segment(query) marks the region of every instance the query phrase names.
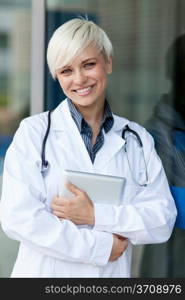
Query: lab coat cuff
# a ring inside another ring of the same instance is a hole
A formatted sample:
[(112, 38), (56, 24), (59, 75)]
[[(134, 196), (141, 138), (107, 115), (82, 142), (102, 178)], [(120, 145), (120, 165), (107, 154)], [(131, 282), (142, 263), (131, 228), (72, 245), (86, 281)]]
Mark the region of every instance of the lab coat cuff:
[(111, 228), (114, 222), (114, 214), (115, 216), (114, 210), (112, 205), (106, 204), (94, 204), (94, 209), (95, 221), (94, 228), (97, 230), (105, 230), (105, 228)]

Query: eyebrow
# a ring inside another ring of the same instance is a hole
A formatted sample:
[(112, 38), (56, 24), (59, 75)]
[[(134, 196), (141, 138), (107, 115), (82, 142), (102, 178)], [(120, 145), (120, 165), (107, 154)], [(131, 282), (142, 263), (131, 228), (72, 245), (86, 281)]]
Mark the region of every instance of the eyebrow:
[(92, 57), (87, 59), (81, 62), (84, 63), (92, 59), (98, 60), (97, 59), (96, 57)]
[[(88, 58), (81, 62), (82, 64), (87, 62), (87, 61), (95, 59), (93, 60), (97, 60), (97, 58), (95, 57), (91, 57), (89, 58)], [(72, 65), (68, 65), (64, 66), (60, 69), (62, 70), (68, 68), (72, 67), (70, 66)]]

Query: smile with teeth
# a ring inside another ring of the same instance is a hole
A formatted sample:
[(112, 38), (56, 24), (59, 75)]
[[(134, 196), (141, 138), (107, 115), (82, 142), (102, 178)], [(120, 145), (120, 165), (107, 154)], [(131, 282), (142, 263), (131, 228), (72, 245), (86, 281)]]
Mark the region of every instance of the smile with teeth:
[(90, 86), (82, 89), (74, 90), (74, 92), (78, 93), (80, 95), (86, 95), (90, 93), (93, 87), (94, 86)]

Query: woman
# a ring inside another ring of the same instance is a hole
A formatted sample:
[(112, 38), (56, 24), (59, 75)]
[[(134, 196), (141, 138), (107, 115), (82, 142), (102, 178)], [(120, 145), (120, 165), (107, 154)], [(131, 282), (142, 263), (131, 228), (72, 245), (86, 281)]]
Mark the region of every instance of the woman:
[[(52, 76), (58, 80), (67, 98), (51, 113), (51, 126), (47, 141), (46, 155), (49, 163), (46, 172), (41, 172), (41, 152), (42, 144), (48, 124), (48, 113), (46, 112), (25, 119), (21, 123), (12, 143), (7, 152), (5, 160), (3, 186), (1, 206), (1, 219), (2, 227), (8, 236), (21, 242), (17, 259), (11, 277), (130, 277), (130, 272), (132, 249), (132, 244), (159, 243), (166, 241), (170, 236), (176, 218), (176, 210), (161, 163), (155, 151), (152, 137), (138, 124), (112, 114), (110, 107), (105, 98), (105, 93), (107, 82), (107, 77), (112, 71), (112, 45), (105, 32), (93, 22), (80, 19), (74, 19), (57, 28), (50, 40), (47, 52), (48, 63)], [(65, 169), (125, 177), (126, 183), (121, 198), (122, 204), (118, 206), (99, 203), (93, 203), (86, 193), (75, 186), (69, 183), (68, 188), (75, 196), (67, 198), (58, 196), (58, 186), (62, 179), (61, 174)], [(121, 136), (127, 124), (137, 135), (127, 132)], [(141, 139), (143, 146), (143, 153), (140, 149), (136, 135)]]

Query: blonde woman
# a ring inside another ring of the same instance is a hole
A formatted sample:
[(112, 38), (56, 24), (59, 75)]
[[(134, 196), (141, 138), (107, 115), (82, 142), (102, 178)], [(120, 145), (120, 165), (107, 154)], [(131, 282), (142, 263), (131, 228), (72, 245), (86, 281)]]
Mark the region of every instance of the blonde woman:
[[(59, 81), (66, 98), (50, 115), (46, 112), (24, 119), (21, 123), (7, 152), (5, 161), (1, 207), (1, 220), (2, 228), (9, 237), (20, 241), (19, 253), (12, 272), (11, 277), (130, 277), (132, 250), (132, 244), (160, 243), (166, 241), (170, 236), (176, 218), (176, 210), (161, 162), (155, 151), (152, 138), (143, 127), (126, 119), (113, 114), (105, 95), (108, 77), (112, 70), (112, 45), (107, 35), (101, 28), (91, 21), (80, 19), (72, 19), (58, 28), (53, 34), (48, 45), (47, 54), (48, 65), (53, 78)], [(61, 181), (61, 174), (64, 169), (124, 177), (126, 181), (121, 197), (121, 205), (93, 203), (86, 192), (69, 183), (67, 188), (75, 195), (67, 198), (58, 196), (58, 186)], [(43, 170), (41, 153), (48, 126), (48, 120), (50, 125), (47, 135), (46, 150)]]

